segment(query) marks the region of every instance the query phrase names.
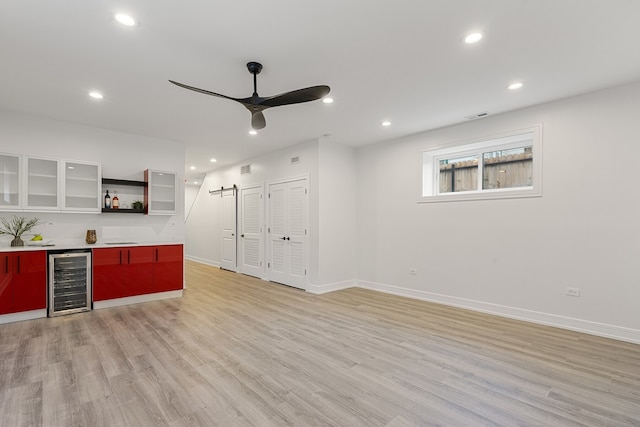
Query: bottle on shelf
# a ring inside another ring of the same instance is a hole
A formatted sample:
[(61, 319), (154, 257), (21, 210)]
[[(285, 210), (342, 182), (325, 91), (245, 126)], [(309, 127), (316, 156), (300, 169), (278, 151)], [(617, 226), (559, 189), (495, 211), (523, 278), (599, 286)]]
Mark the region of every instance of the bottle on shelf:
[(109, 194), (109, 190), (106, 190), (106, 194), (104, 200), (104, 208), (109, 209), (111, 208), (111, 198)]
[(117, 191), (114, 191), (114, 195), (112, 199), (112, 208), (114, 209), (118, 209), (119, 207), (119, 199), (117, 195)]

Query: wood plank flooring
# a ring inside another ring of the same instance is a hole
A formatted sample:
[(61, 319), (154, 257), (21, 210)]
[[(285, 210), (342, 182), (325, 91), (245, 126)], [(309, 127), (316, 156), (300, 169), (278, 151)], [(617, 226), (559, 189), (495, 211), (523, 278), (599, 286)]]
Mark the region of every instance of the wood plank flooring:
[(392, 426), (621, 426), (640, 426), (640, 346), (558, 329), (535, 325), (360, 289), (350, 289), (319, 296), (188, 261), (185, 297), (53, 318), (0, 325), (0, 426)]

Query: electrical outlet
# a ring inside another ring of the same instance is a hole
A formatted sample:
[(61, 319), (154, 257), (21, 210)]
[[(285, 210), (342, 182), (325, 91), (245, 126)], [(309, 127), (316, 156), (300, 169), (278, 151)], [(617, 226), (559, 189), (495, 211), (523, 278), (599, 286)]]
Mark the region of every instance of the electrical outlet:
[(409, 268), (409, 274), (412, 275), (416, 275), (417, 273), (417, 269), (415, 268)]
[(567, 287), (565, 293), (568, 296), (579, 297), (580, 295), (580, 289), (578, 288), (573, 288)]

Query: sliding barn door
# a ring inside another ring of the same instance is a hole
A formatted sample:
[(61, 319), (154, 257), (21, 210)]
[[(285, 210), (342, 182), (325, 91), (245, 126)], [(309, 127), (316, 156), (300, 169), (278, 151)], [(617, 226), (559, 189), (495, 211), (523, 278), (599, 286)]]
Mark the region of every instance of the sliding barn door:
[(237, 271), (236, 252), (236, 189), (222, 191), (221, 196), (221, 233), (222, 239), (221, 246), (221, 268), (232, 271)]
[(293, 181), (270, 184), (269, 189), (269, 227), (268, 231), (269, 253), (269, 280), (302, 289), (306, 289), (307, 259), (307, 215), (308, 207), (307, 178)]
[(244, 274), (260, 278), (263, 271), (263, 250), (264, 246), (263, 237), (263, 186), (247, 188), (240, 189), (240, 205), (239, 232), (240, 236), (239, 243), (240, 247), (239, 250), (239, 271)]

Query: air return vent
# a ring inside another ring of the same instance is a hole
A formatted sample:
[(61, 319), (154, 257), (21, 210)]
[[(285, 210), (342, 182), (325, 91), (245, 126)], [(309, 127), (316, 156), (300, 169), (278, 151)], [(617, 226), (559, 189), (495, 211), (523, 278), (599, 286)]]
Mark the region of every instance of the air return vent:
[(489, 113), (485, 111), (486, 112), (482, 112), (474, 114), (467, 116), (465, 116), (465, 119), (470, 120), (481, 118), (487, 116)]
[(251, 174), (251, 164), (249, 164), (241, 166), (241, 175), (246, 175)]
[(290, 163), (293, 164), (298, 164), (300, 162), (300, 158), (299, 156), (295, 156), (290, 159)]

